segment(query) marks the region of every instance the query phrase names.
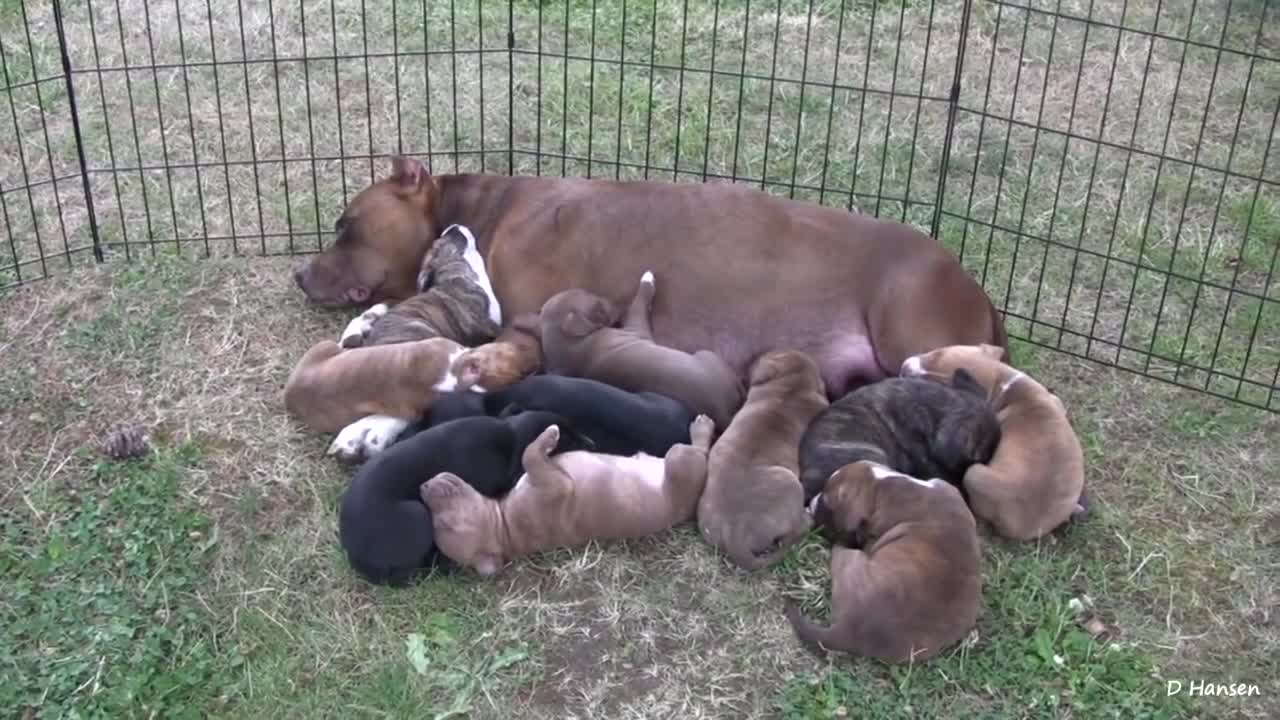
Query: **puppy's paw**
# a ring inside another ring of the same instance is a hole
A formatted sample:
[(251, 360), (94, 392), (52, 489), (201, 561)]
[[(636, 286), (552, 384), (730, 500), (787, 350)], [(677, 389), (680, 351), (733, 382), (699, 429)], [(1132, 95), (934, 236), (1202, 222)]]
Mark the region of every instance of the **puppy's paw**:
[(364, 340), (369, 334), (376, 322), (388, 312), (388, 306), (384, 303), (377, 303), (350, 321), (340, 337), (339, 346), (345, 349), (359, 347), (363, 345)]
[(386, 449), (408, 426), (409, 422), (396, 417), (373, 415), (361, 419), (342, 429), (329, 447), (327, 454), (337, 456), (340, 460), (351, 463), (367, 459)]
[(561, 432), (557, 425), (553, 424), (547, 427), (543, 432), (541, 437), (540, 450), (548, 455), (556, 448), (560, 440)]
[(703, 449), (709, 449), (715, 428), (715, 422), (707, 415), (700, 414), (691, 423), (690, 430), (691, 442), (693, 446)]

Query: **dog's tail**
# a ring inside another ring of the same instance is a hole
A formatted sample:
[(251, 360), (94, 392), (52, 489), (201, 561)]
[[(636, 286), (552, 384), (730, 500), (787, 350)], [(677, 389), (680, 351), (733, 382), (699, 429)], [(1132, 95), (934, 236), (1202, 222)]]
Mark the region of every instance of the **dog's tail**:
[(796, 635), (806, 649), (819, 657), (823, 657), (827, 648), (826, 644), (831, 633), (831, 628), (821, 627), (805, 617), (798, 604), (787, 600), (784, 610), (784, 614), (792, 626)]
[(1011, 363), (1012, 358), (1007, 334), (1004, 325), (1004, 319), (1000, 312), (996, 307), (994, 303), (989, 301), (990, 312), (993, 329), (994, 344), (1004, 349), (1004, 356), (1001, 362)]

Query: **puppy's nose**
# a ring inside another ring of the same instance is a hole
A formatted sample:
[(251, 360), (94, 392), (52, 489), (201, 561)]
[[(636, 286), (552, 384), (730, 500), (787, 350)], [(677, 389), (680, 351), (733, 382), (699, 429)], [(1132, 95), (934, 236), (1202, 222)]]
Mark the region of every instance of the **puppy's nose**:
[(292, 273), (295, 284), (300, 288), (304, 288), (306, 265), (304, 261), (295, 265), (292, 270)]

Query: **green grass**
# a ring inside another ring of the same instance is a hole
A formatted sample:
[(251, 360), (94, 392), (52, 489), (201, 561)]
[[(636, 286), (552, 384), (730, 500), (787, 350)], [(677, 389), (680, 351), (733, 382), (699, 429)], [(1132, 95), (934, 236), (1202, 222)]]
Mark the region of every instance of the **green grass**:
[(42, 717), (200, 716), (199, 708), (217, 708), (245, 662), (234, 639), (223, 633), (224, 619), (210, 613), (198, 597), (219, 537), (208, 516), (181, 492), (188, 475), (201, 461), (199, 449), (191, 444), (160, 449), (142, 461), (94, 464), (78, 486), (49, 492), (41, 503), (39, 523), (7, 522), (0, 550), (0, 575), (4, 576), (3, 639), (7, 657), (0, 687), (0, 705), (20, 714), (38, 708)]

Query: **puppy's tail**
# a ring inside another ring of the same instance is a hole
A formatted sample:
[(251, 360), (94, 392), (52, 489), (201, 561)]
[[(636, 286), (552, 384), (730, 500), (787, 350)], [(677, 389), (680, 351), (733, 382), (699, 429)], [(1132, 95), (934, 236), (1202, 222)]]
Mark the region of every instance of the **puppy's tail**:
[(805, 617), (798, 604), (791, 601), (786, 601), (784, 612), (796, 635), (806, 649), (820, 658), (824, 658), (831, 629), (822, 627)]

